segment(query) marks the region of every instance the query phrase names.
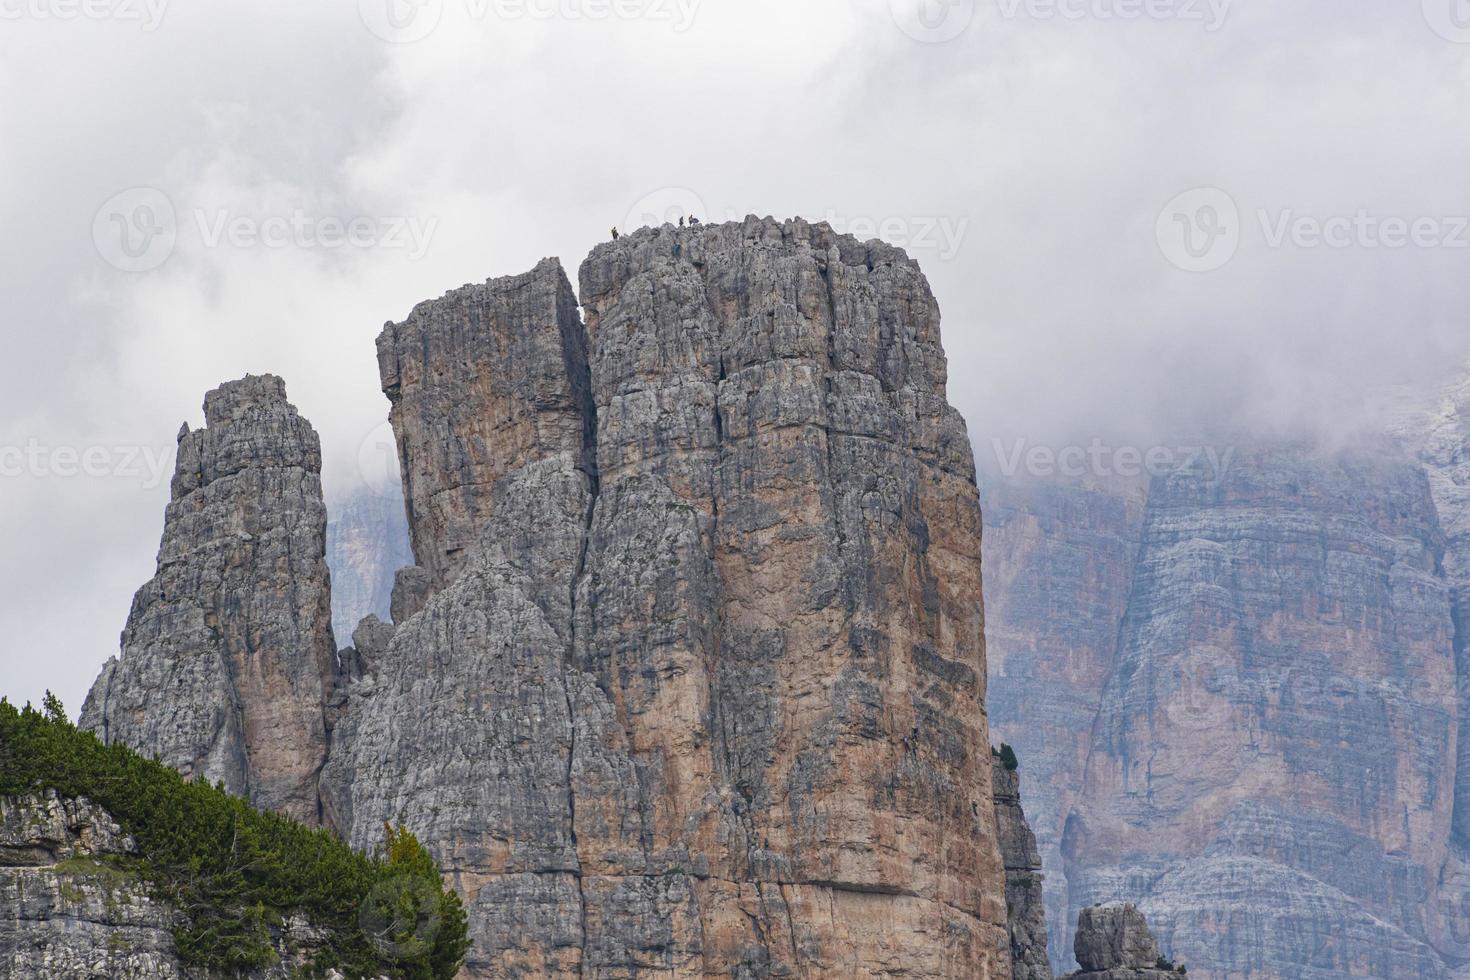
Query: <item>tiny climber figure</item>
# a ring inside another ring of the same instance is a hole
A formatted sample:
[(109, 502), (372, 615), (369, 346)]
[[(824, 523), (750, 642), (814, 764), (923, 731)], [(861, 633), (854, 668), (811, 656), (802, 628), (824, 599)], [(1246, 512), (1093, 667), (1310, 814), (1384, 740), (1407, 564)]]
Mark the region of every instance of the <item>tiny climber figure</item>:
[(699, 219), (696, 216), (690, 215), (688, 219), (690, 226), (699, 226), (701, 223)]
[(678, 222), (678, 226), (681, 228), (684, 228), (686, 224), (685, 216), (681, 215)]
[(620, 234), (616, 226), (614, 226), (611, 231), (612, 240), (616, 241), (620, 238)]

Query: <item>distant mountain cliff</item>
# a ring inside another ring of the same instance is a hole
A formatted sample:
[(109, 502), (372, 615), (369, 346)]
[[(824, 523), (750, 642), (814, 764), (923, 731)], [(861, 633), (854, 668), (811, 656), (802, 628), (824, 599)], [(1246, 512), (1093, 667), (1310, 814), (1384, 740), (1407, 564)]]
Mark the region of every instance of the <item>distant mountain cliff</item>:
[(402, 493), (398, 486), (360, 487), (338, 500), (328, 499), (329, 516), (326, 541), (326, 558), (331, 574), (332, 628), (339, 644), (349, 643), (356, 627), (370, 614), (388, 622), (391, 618), (391, 599), (396, 573), (413, 562)]
[(1166, 475), (1145, 489), (1015, 480), (986, 482), (986, 568), (992, 716), (997, 736), (1015, 745), (1037, 779), (1029, 805), (1044, 859), (1053, 963), (1070, 964), (1070, 931), (1081, 909), (1098, 901), (1136, 900), (1170, 954), (1204, 975), (1283, 978), (1448, 977), (1466, 963), (1470, 928), (1461, 797), (1470, 792), (1463, 758), (1465, 581), (1470, 447), (1462, 388), (1453, 388), (1391, 424), (1400, 442), (1365, 435), (1341, 449), (1299, 444), (1241, 444), (1221, 479)]
[(1112, 668), (1121, 620), (1129, 597), (1142, 520), (1146, 487), (1119, 485), (1085, 487), (1056, 482), (1010, 482), (983, 477), (984, 553), (987, 644), (991, 680), (988, 701), (995, 736), (1016, 747), (1025, 767), (1027, 813), (1036, 836), (1046, 880), (1045, 907), (1054, 970), (1062, 972), (1070, 962), (1071, 932), (1078, 910), (1069, 907), (1061, 845), (1064, 819), (1082, 783), (1101, 691)]
[[(351, 647), (327, 658), (325, 531), (312, 441), (274, 379), (248, 379), (219, 389), (175, 486), (158, 578), (139, 594), (121, 655), (100, 678), (83, 719), (95, 732), (156, 752), (186, 771), (233, 780), (263, 805), (304, 809), (363, 848), (399, 819), (426, 843), (470, 908), (469, 976), (1008, 976), (1012, 940), (1035, 942), (1035, 927), (1007, 920), (1007, 869), (1029, 859), (1002, 855), (993, 800), (980, 577), (980, 511), (964, 421), (948, 403), (937, 304), (918, 266), (899, 250), (834, 234), (828, 226), (753, 218), (725, 226), (646, 229), (598, 247), (580, 268), (580, 300), (556, 260), (422, 304), (378, 339), (378, 360), (398, 443), (414, 566), (398, 571), (389, 624), (373, 614), (354, 628)], [(370, 596), (375, 566), (343, 543), (333, 563), (359, 577), (353, 595)]]

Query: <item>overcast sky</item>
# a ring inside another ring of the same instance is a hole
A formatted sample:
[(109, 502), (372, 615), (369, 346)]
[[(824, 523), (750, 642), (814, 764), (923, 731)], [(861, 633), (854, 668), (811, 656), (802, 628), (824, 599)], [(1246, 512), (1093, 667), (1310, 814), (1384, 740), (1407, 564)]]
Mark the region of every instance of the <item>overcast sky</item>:
[(276, 372), (324, 440), (329, 497), (361, 481), (360, 450), (386, 418), (372, 344), (383, 323), (461, 283), (522, 271), (555, 254), (572, 270), (609, 229), (684, 207), (711, 219), (748, 214), (799, 215), (908, 247), (927, 269), (944, 312), (954, 402), (964, 411), (982, 457), (996, 445), (1166, 444), (1201, 426), (1351, 429), (1364, 395), (1385, 384), (1426, 381), (1470, 354), (1470, 12), (1464, 0), (1292, 0), (567, 0), (179, 0), (0, 0), (0, 290), (6, 334), (0, 365), (0, 692), (19, 702), (55, 688), (74, 715), (100, 664), (115, 651), (133, 591), (152, 574), (178, 424), (200, 425), (203, 392), (247, 372)]

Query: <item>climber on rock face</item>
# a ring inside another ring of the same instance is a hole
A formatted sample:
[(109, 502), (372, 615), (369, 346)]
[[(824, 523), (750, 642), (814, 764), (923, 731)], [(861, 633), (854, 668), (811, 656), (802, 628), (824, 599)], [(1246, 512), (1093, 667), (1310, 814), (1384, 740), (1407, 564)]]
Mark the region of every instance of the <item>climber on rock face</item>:
[(696, 226), (700, 225), (700, 221), (696, 216), (690, 215), (688, 219), (690, 226)]
[(616, 241), (620, 238), (620, 234), (616, 226), (614, 226), (611, 231), (612, 240)]
[(685, 228), (686, 221), (685, 217), (681, 215), (678, 222), (678, 226), (681, 228)]

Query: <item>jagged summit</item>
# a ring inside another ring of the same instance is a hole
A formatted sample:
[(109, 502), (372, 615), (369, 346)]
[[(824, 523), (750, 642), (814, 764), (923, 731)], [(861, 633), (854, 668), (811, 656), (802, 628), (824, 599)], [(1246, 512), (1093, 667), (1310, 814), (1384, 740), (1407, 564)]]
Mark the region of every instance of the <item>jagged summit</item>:
[[(622, 235), (617, 239), (600, 243), (594, 247), (587, 261), (600, 262), (605, 254), (645, 248), (706, 247), (728, 248), (738, 243), (743, 247), (787, 248), (804, 244), (822, 250), (836, 246), (847, 261), (860, 259), (871, 264), (898, 262), (918, 265), (903, 248), (877, 239), (863, 240), (835, 230), (825, 221), (812, 222), (799, 217), (785, 219), (749, 214), (742, 220), (680, 227), (668, 222), (655, 226), (644, 226)], [(695, 265), (704, 260), (697, 251), (687, 256)]]
[[(534, 288), (539, 284), (558, 278), (567, 278), (560, 257), (551, 256), (542, 258), (533, 268), (523, 273), (490, 277), (483, 281), (466, 283), (447, 290), (437, 298), (424, 300), (415, 304), (406, 320), (425, 315), (441, 304), (459, 302), (469, 302), (486, 293), (501, 295), (514, 292), (519, 288)], [(396, 326), (394, 321), (387, 321), (384, 328)]]
[(255, 414), (271, 416), (296, 417), (298, 412), (287, 400), (284, 380), (276, 375), (247, 375), (238, 380), (225, 383), (205, 395), (204, 406), (206, 427), (213, 428)]
[(336, 650), (331, 631), (329, 578), (324, 558), (326, 516), (320, 481), (321, 453), (318, 435), (289, 403), (280, 377), (251, 375), (213, 390), (205, 398), (206, 426), (182, 433), (155, 577), (136, 593), (121, 643), (121, 656), (108, 661), (82, 709), (81, 724), (104, 738), (151, 751), (184, 773), (224, 784), (229, 790), (310, 823), (318, 819), (317, 775), (326, 756), (325, 706), (332, 682)]

